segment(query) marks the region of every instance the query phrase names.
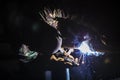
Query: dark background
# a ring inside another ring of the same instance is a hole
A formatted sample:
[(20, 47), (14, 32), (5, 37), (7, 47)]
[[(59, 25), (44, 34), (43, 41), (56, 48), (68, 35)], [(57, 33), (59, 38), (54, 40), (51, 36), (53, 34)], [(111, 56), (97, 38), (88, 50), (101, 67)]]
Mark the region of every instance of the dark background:
[[(52, 8), (59, 8), (64, 10), (70, 14), (70, 15), (74, 15), (75, 19), (75, 21), (79, 23), (82, 19), (82, 23), (86, 26), (89, 26), (89, 28), (96, 29), (94, 30), (100, 34), (104, 34), (106, 37), (107, 47), (108, 51), (103, 57), (95, 58), (95, 63), (93, 66), (96, 71), (95, 75), (94, 73), (95, 80), (108, 80), (120, 78), (120, 71), (119, 66), (120, 68), (120, 61), (119, 63), (120, 57), (120, 49), (119, 44), (120, 46), (119, 40), (120, 42), (119, 35), (119, 22), (118, 24), (119, 18), (119, 3), (114, 1), (86, 1), (66, 0), (60, 0), (62, 1), (54, 0), (42, 0), (38, 1), (31, 1), (25, 2), (17, 1), (13, 2), (7, 1), (8, 2), (1, 1), (0, 4), (0, 51), (0, 67), (1, 79), (4, 78), (4, 80), (7, 79), (16, 79), (16, 73), (18, 73), (20, 68), (19, 63), (16, 52), (17, 51), (15, 47), (19, 47), (20, 44), (22, 44), (21, 39), (22, 41), (21, 34), (25, 36), (23, 37), (27, 37), (28, 36), (26, 35), (30, 33), (25, 31), (29, 30), (29, 28), (36, 24), (36, 25), (39, 23), (40, 17), (38, 13), (41, 9), (45, 6)], [(31, 38), (32, 40), (34, 35), (32, 36), (30, 36), (29, 39)], [(22, 31), (27, 33), (23, 34), (22, 34)], [(30, 32), (31, 35), (33, 33), (31, 32)], [(39, 24), (42, 25), (42, 24), (43, 23)], [(108, 60), (108, 62), (105, 61)]]

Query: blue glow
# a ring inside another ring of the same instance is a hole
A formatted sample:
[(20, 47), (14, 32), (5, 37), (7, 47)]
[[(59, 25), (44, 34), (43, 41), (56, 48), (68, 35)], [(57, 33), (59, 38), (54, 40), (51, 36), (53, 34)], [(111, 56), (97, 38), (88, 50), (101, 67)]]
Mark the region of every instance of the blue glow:
[(79, 55), (80, 54), (79, 60), (81, 60), (81, 64), (85, 64), (86, 62), (87, 55), (88, 56), (97, 56), (104, 55), (104, 52), (95, 51), (91, 43), (90, 42), (91, 38), (90, 40), (90, 37), (88, 37), (88, 34), (86, 38), (86, 35), (84, 36), (85, 40), (81, 42), (81, 43), (76, 49), (80, 50), (79, 51)]
[(103, 55), (105, 53), (103, 52), (99, 52), (94, 50), (92, 46), (89, 42), (90, 41), (84, 40), (86, 41), (83, 41), (77, 49), (79, 49), (82, 54), (91, 55), (100, 56), (98, 55)]
[(70, 80), (70, 75), (69, 68), (66, 68), (66, 80)]
[(51, 72), (52, 71), (46, 71), (45, 74), (45, 80), (51, 80), (51, 75), (52, 77)]
[(94, 76), (95, 72), (96, 73), (93, 67), (93, 63), (91, 62), (97, 61), (92, 58), (97, 56), (99, 58), (98, 56), (103, 55), (104, 55), (104, 52), (100, 52), (95, 50), (93, 47), (93, 44), (89, 41), (91, 41), (91, 36), (90, 38), (89, 34), (85, 34), (87, 35), (83, 36), (84, 40), (80, 42), (78, 42), (80, 41), (76, 39), (78, 37), (75, 38), (74, 42), (75, 41), (74, 43), (78, 45), (75, 49), (78, 50), (74, 53), (77, 55), (79, 55), (80, 66), (76, 67), (72, 69), (74, 73), (73, 76), (75, 73), (75, 78), (78, 80), (93, 80)]

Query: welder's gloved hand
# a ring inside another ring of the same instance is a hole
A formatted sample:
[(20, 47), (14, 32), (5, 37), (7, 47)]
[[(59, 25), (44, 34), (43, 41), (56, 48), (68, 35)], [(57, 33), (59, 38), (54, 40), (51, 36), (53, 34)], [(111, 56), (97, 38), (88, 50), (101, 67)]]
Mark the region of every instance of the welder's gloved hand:
[(20, 49), (19, 52), (20, 59), (19, 60), (25, 63), (29, 62), (35, 59), (36, 59), (36, 58), (38, 55), (38, 53), (34, 51), (32, 51), (27, 47), (29, 46), (27, 46), (24, 44), (23, 44)]

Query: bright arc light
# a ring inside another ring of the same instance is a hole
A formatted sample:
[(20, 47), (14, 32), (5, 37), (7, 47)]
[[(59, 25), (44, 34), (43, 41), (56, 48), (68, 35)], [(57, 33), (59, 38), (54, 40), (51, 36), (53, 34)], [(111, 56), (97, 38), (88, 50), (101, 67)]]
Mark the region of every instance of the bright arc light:
[(84, 41), (83, 41), (78, 49), (83, 53), (85, 54), (93, 52), (90, 50), (90, 48), (86, 42)]
[(100, 56), (98, 55), (103, 55), (105, 53), (103, 52), (99, 52), (94, 50), (92, 46), (89, 42), (90, 41), (86, 40), (85, 41), (84, 40), (78, 48), (82, 54), (91, 55)]

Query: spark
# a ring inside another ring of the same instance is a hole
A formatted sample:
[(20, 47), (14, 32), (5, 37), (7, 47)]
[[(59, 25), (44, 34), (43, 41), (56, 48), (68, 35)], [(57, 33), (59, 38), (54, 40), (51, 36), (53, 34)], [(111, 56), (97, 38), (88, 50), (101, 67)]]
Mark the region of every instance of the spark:
[[(85, 79), (89, 80), (87, 79), (92, 80), (93, 80), (94, 76), (95, 73), (96, 75), (96, 72), (92, 64), (94, 63), (94, 59), (93, 61), (94, 58), (92, 57), (98, 57), (104, 55), (105, 52), (98, 51), (94, 49), (92, 42), (91, 44), (91, 39), (92, 39), (90, 35), (88, 34), (84, 35), (83, 38), (84, 39), (82, 42), (78, 42), (80, 41), (78, 40), (76, 38), (74, 43), (80, 44), (76, 47), (73, 48), (78, 50), (77, 53), (79, 56), (79, 62), (81, 65), (77, 67), (79, 68), (75, 68), (78, 70), (74, 70), (78, 73), (76, 74), (79, 74), (78, 76), (79, 78), (79, 75), (81, 76), (80, 79), (83, 80), (87, 80)], [(107, 58), (107, 60), (105, 60), (105, 63), (109, 63), (110, 62)]]
[(81, 64), (85, 64), (86, 62), (87, 55), (88, 56), (97, 56), (104, 55), (104, 52), (101, 52), (94, 50), (92, 43), (90, 43), (91, 37), (90, 38), (89, 34), (87, 34), (83, 37), (84, 39), (79, 46), (74, 49), (78, 49), (79, 50), (81, 55), (80, 54), (79, 61), (81, 60)]
[(99, 52), (94, 50), (91, 44), (90, 45), (88, 41), (83, 41), (79, 47), (76, 49), (79, 49), (81, 53), (88, 55), (93, 55), (97, 56), (102, 55), (105, 53), (103, 52)]

